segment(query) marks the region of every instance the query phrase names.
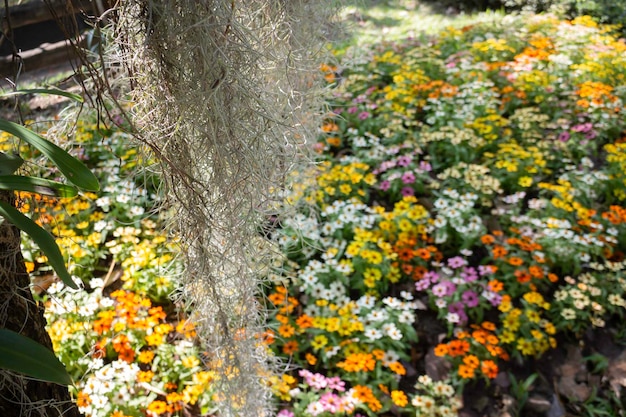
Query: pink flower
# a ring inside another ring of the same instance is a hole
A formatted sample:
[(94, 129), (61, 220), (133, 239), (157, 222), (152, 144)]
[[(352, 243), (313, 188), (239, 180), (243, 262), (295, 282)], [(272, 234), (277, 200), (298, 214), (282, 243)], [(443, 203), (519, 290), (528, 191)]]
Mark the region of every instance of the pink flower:
[(411, 184), (415, 182), (416, 178), (414, 173), (410, 171), (406, 171), (408, 172), (404, 172), (401, 178), (403, 183), (406, 184)]
[(411, 187), (403, 187), (401, 190), (401, 194), (403, 197), (414, 196), (415, 192), (414, 191)]
[(383, 191), (387, 191), (390, 187), (391, 184), (390, 183), (388, 180), (384, 180), (379, 184), (379, 188)]

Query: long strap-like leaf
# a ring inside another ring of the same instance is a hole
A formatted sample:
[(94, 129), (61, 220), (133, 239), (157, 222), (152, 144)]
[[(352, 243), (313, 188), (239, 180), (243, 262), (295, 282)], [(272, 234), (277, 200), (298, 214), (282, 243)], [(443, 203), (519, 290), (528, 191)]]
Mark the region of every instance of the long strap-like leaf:
[(10, 92), (4, 93), (0, 96), (6, 97), (18, 95), (31, 94), (41, 94), (62, 96), (76, 101), (81, 103), (85, 100), (79, 95), (61, 90), (54, 89), (38, 88), (33, 89), (23, 89)]
[(71, 379), (65, 368), (53, 352), (29, 338), (7, 329), (0, 329), (0, 368), (12, 370), (38, 379), (57, 383), (63, 385), (68, 385), (72, 384)]
[(31, 130), (20, 125), (0, 118), (0, 129), (14, 135), (28, 143), (37, 149), (54, 163), (65, 177), (72, 183), (78, 187), (91, 191), (99, 191), (99, 184), (97, 178), (83, 163), (59, 147)]
[(25, 233), (29, 235), (47, 257), (49, 263), (64, 283), (74, 289), (78, 289), (77, 285), (73, 282), (69, 273), (66, 268), (62, 254), (52, 235), (29, 218), (21, 213), (14, 207), (6, 202), (0, 201), (0, 214), (7, 220), (16, 226)]
[(73, 197), (77, 195), (77, 189), (73, 186), (46, 179), (26, 176), (10, 175), (0, 175), (0, 189), (7, 190), (26, 191), (39, 194), (60, 197)]

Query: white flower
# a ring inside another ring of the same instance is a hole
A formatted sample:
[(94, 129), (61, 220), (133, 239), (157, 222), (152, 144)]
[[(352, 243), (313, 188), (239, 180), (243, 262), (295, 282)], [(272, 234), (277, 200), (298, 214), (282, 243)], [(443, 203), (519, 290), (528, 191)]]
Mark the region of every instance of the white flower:
[(403, 299), (408, 300), (413, 300), (414, 297), (413, 296), (410, 292), (406, 291), (401, 291), (401, 293), (400, 294)]
[(446, 316), (446, 320), (450, 323), (459, 323), (460, 319), (460, 318), (459, 314), (451, 312), (449, 312)]
[(364, 334), (368, 339), (373, 340), (377, 340), (381, 338), (382, 338), (383, 334), (378, 329), (372, 328), (367, 328), (364, 333)]
[(388, 318), (388, 314), (383, 310), (373, 310), (366, 316), (366, 320), (375, 322), (384, 321)]
[(310, 403), (306, 409), (306, 413), (312, 415), (312, 416), (316, 416), (325, 412), (323, 405), (318, 401), (315, 402), (311, 403)]
[(396, 308), (396, 309), (400, 307), (402, 303), (401, 302), (401, 301), (394, 297), (386, 297), (382, 300), (384, 304), (385, 304), (392, 308)]
[(415, 316), (412, 311), (404, 310), (406, 311), (402, 311), (398, 318), (398, 322), (405, 324), (411, 324), (415, 322)]
[(384, 366), (388, 366), (393, 363), (397, 362), (400, 359), (398, 353), (392, 350), (387, 350), (384, 354), (381, 360)]
[(357, 306), (364, 308), (373, 308), (375, 304), (376, 298), (370, 295), (364, 295), (356, 302)]

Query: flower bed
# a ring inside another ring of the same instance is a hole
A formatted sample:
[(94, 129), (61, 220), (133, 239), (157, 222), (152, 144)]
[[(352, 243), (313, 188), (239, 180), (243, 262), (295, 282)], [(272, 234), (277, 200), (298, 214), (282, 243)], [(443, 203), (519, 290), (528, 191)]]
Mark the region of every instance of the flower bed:
[[(96, 123), (94, 113), (87, 111), (81, 115), (65, 143), (99, 177), (101, 192), (84, 193), (75, 198), (61, 199), (21, 193), (19, 202), (21, 210), (52, 232), (69, 265), (68, 269), (80, 289), (75, 291), (55, 280), (46, 258), (30, 240), (25, 237), (22, 248), (28, 270), (33, 274), (33, 289), (45, 304), (48, 329), (56, 352), (75, 382), (72, 392), (80, 411), (87, 417), (171, 416), (175, 415), (196, 416), (212, 414), (216, 408), (214, 383), (219, 376), (211, 369), (210, 360), (197, 341), (193, 321), (169, 298), (174, 294), (176, 277), (182, 270), (175, 245), (166, 237), (164, 214), (159, 206), (158, 181), (149, 171), (151, 160), (141, 147), (132, 146), (132, 138), (121, 129), (110, 129)], [(11, 151), (18, 144), (5, 133), (0, 139), (1, 150)], [(44, 131), (55, 126), (44, 120), (29, 124), (32, 129)], [(31, 160), (38, 158), (26, 147), (20, 147), (21, 154)], [(38, 175), (49, 176), (51, 172), (41, 169)]]
[[(296, 177), (290, 201), (298, 206), (298, 214), (281, 220), (274, 236), (282, 254), (268, 294), (272, 312), (267, 342), (272, 351), (300, 370), (273, 381), (282, 416), (329, 415), (455, 415), (461, 405), (456, 396), (469, 387), (494, 387), (493, 379), (517, 367), (526, 367), (548, 352), (595, 329), (604, 328), (623, 343), (626, 278), (625, 107), (626, 43), (586, 16), (567, 22), (548, 15), (505, 18), (499, 22), (447, 29), (435, 37), (374, 46), (370, 56), (341, 70), (324, 65), (326, 80), (337, 85), (331, 100), (332, 111), (320, 131), (317, 168)], [(447, 372), (433, 372), (431, 355), (442, 358)], [(427, 374), (447, 378), (436, 383)]]

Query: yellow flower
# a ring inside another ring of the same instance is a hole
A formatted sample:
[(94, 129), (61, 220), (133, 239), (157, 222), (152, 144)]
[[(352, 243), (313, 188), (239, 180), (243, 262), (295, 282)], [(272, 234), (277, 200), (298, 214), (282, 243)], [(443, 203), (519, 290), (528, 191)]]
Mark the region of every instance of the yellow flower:
[(527, 176), (524, 176), (520, 178), (519, 177), (518, 184), (523, 187), (527, 187), (531, 186), (533, 182), (532, 178)]
[(322, 335), (317, 335), (311, 343), (311, 346), (314, 350), (318, 350), (322, 348), (328, 344), (328, 340), (326, 336)]
[(408, 403), (408, 399), (406, 395), (403, 391), (395, 390), (394, 389), (391, 393), (391, 398), (394, 404), (399, 407), (405, 407)]
[(189, 369), (197, 366), (201, 363), (200, 362), (198, 358), (194, 356), (187, 356), (183, 358), (182, 359), (182, 363), (184, 367)]

